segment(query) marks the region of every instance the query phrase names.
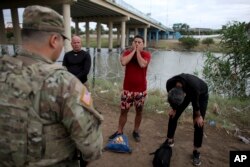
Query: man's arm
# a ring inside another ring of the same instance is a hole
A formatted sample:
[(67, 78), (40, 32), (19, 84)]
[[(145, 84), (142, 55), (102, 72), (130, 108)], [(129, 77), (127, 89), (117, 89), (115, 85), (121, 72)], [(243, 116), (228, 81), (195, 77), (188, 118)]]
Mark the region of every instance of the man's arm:
[(127, 50), (124, 52), (123, 53), (120, 57), (120, 61), (123, 66), (126, 66), (127, 63), (130, 62), (130, 61), (133, 57), (135, 53), (136, 50), (134, 49), (127, 55), (124, 54), (129, 51)]
[(76, 76), (79, 78), (81, 78), (83, 76), (87, 76), (90, 70), (91, 66), (91, 58), (89, 54), (89, 53), (86, 52), (84, 56), (86, 56), (86, 57), (83, 63), (82, 64), (83, 68), (84, 67), (82, 71)]
[(63, 106), (61, 109), (62, 123), (70, 134), (71, 139), (75, 142), (77, 149), (81, 151), (83, 160), (88, 161), (94, 160), (100, 157), (102, 152), (102, 148), (103, 138), (100, 124), (102, 116), (97, 113), (93, 113), (93, 111), (89, 111), (85, 106), (86, 105), (93, 107), (93, 102), (91, 96), (87, 91), (80, 81), (71, 74), (64, 73), (62, 80), (64, 86), (62, 88)]
[(136, 51), (138, 64), (139, 64), (141, 68), (143, 68), (147, 67), (147, 66), (149, 62), (142, 57), (141, 52), (142, 51), (138, 50)]
[(194, 96), (192, 100), (193, 111), (194, 113), (193, 112), (194, 118), (194, 124), (196, 124), (200, 127), (202, 127), (204, 122), (202, 121), (204, 121), (201, 115), (200, 111), (199, 100), (199, 96), (200, 96), (199, 92), (195, 91), (193, 92), (194, 94)]
[(200, 113), (199, 98), (199, 93), (197, 92), (193, 92), (194, 94), (195, 95), (191, 98), (193, 98), (192, 101), (193, 111), (194, 109), (194, 115), (196, 116), (200, 116), (201, 114)]

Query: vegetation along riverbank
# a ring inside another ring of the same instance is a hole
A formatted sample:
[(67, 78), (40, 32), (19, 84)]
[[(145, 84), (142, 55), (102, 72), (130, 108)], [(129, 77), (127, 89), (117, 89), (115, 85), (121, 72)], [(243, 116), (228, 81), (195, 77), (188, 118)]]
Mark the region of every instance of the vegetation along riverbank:
[[(174, 40), (161, 40), (157, 43), (150, 43), (151, 47), (162, 49), (181, 51), (197, 51), (204, 52), (207, 57), (204, 65), (204, 69), (202, 74), (204, 78), (209, 85), (210, 95), (207, 118), (206, 119), (206, 123), (233, 131), (240, 129), (250, 137), (250, 104), (249, 91), (250, 87), (249, 83), (250, 73), (250, 59), (249, 55), (250, 51), (250, 29), (249, 23), (241, 23), (235, 22), (224, 27), (220, 38), (213, 39), (213, 42), (202, 42), (205, 40), (199, 40), (198, 44), (193, 47), (187, 48), (182, 42), (184, 41)], [(96, 97), (99, 97), (108, 103), (112, 103), (114, 105), (119, 105), (121, 87), (121, 83), (115, 83), (106, 79), (98, 79), (97, 77), (95, 86), (92, 91)], [(158, 90), (149, 90), (149, 95), (145, 107), (145, 111), (149, 113), (153, 113), (166, 114), (169, 107), (166, 101), (166, 92)], [(189, 117), (191, 122), (192, 120), (191, 112), (187, 108), (186, 116), (182, 116), (186, 121)], [(222, 53), (222, 57), (217, 57), (211, 52), (218, 52)], [(192, 41), (192, 39), (187, 39)]]

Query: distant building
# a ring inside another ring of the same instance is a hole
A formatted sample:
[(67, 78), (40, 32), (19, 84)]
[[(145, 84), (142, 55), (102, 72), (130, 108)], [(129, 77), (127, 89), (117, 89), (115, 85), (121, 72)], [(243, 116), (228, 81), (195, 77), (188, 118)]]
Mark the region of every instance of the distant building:
[(189, 28), (189, 31), (198, 32), (212, 32), (215, 30), (208, 28)]

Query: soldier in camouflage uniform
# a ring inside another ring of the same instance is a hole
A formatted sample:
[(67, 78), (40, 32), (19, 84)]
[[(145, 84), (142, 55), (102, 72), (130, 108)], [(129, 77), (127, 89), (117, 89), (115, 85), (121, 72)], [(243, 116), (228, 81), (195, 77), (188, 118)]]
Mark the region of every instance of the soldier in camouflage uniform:
[(57, 167), (74, 167), (79, 165), (74, 156), (76, 149), (80, 150), (85, 161), (91, 161), (100, 158), (103, 140), (100, 124), (103, 119), (101, 115), (94, 109), (91, 95), (78, 79), (60, 65), (57, 65), (53, 62), (58, 58), (63, 47), (65, 37), (64, 32), (64, 24), (61, 15), (49, 8), (40, 6), (28, 6), (24, 11), (23, 18), (22, 41), (22, 47), (17, 56), (13, 57), (9, 56), (0, 56), (0, 150), (0, 167), (11, 167), (15, 166), (22, 167), (38, 167), (42, 166)]

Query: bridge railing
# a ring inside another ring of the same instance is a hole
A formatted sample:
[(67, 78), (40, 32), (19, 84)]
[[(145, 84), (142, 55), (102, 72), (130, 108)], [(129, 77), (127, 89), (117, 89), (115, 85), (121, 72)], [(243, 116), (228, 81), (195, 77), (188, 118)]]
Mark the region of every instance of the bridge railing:
[(105, 0), (116, 5), (123, 8), (124, 9), (130, 12), (140, 16), (144, 18), (146, 20), (160, 26), (161, 27), (166, 30), (169, 29), (160, 22), (148, 16), (144, 13), (137, 9), (131, 5), (127, 3), (122, 0)]

